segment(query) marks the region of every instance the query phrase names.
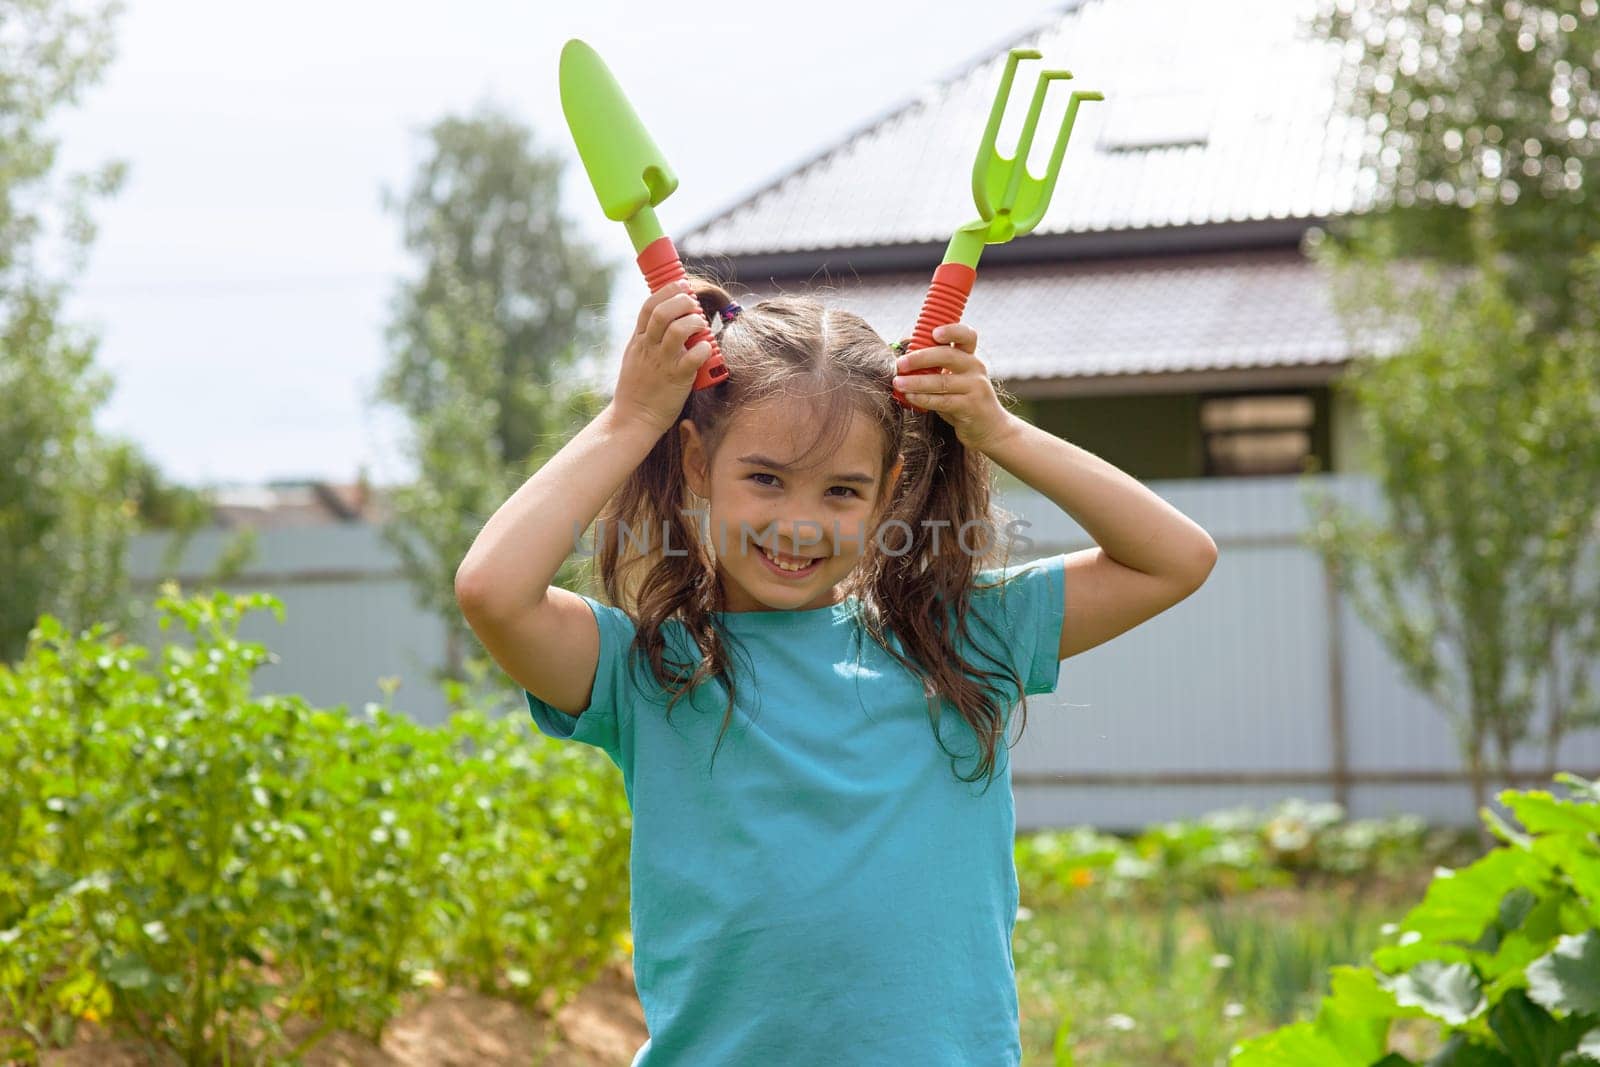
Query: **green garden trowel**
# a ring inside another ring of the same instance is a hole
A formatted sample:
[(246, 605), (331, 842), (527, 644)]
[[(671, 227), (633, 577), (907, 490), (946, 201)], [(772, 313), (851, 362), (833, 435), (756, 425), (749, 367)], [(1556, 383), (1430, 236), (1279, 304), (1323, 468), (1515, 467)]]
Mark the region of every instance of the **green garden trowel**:
[[(1050, 82), (1072, 78), (1071, 72), (1060, 70), (1041, 71), (1013, 158), (1001, 157), (994, 147), (1019, 61), (1041, 58), (1041, 53), (1031, 49), (1011, 49), (973, 169), (972, 186), (980, 218), (959, 228), (950, 242), (941, 265), (936, 269), (909, 345), (909, 351), (934, 347), (933, 332), (937, 327), (959, 322), (975, 279), (977, 263), (986, 244), (1003, 243), (1034, 228), (1047, 210), (1081, 100), (1104, 100), (1100, 92), (1073, 92), (1043, 178), (1035, 178), (1027, 169), (1027, 161)], [(896, 389), (893, 396), (904, 406), (923, 411)], [(913, 374), (939, 373), (938, 367), (909, 371)]]
[[(559, 84), (562, 109), (586, 171), (607, 217), (624, 223), (637, 255), (636, 260), (652, 293), (685, 277), (685, 271), (671, 239), (664, 233), (653, 209), (677, 189), (678, 179), (644, 127), (604, 61), (588, 44), (576, 38), (566, 41), (559, 59)], [(693, 386), (696, 391), (722, 382), (728, 373), (715, 337), (705, 328), (687, 340), (686, 348), (708, 340), (712, 353), (699, 368)]]

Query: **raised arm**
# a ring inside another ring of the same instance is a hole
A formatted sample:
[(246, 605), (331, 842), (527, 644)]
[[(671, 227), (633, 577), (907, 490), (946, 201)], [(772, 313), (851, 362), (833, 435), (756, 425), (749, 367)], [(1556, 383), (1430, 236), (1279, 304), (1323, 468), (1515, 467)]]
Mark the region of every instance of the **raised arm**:
[(502, 669), (522, 687), (559, 709), (575, 715), (587, 708), (599, 654), (599, 632), (591, 610), (581, 597), (549, 583), (573, 549), (574, 531), (586, 529), (609, 497), (647, 454), (658, 436), (642, 424), (622, 418), (609, 406), (536, 472), (495, 513), (479, 533), (455, 574), (455, 593), (464, 619)]
[(984, 362), (977, 354), (977, 332), (968, 324), (956, 323), (934, 331), (941, 347), (918, 350), (899, 357), (900, 372), (939, 366), (945, 374), (897, 376), (894, 383), (918, 404), (940, 412), (966, 446), (981, 449), (989, 458), (1071, 515), (1099, 546), (1067, 555), (1065, 568), (1064, 617), (1059, 647), (1060, 660), (1092, 648), (1132, 628), (1188, 597), (1205, 582), (1217, 558), (1217, 547), (1205, 530), (1127, 473), (1087, 451), (1026, 422), (1000, 405)]
[(1099, 546), (1068, 554), (1065, 571), (1065, 604), (1059, 656), (1061, 660), (1098, 645), (1167, 610), (1200, 588), (1217, 560), (1217, 547), (1205, 530), (1126, 472), (1087, 451), (1012, 415), (1007, 430), (984, 448), (992, 460), (1061, 507), (1088, 532)]
[(650, 451), (660, 434), (639, 422), (624, 418), (610, 405), (583, 428), (503, 503), (481, 529), (456, 571), (455, 592), (462, 607), (491, 614), (534, 603), (551, 591), (550, 582), (574, 549), (574, 532), (586, 530), (609, 498)]
[(693, 295), (667, 288), (651, 293), (640, 312), (637, 331), (628, 345), (613, 401), (499, 507), (479, 533), (455, 573), (455, 596), (465, 619), (499, 665), (526, 690), (562, 710), (576, 714), (588, 705), (599, 648), (598, 627), (588, 606), (578, 595), (549, 585), (573, 549), (575, 533), (587, 529), (607, 501), (673, 423), (710, 348), (705, 342), (685, 350), (684, 341), (707, 324)]

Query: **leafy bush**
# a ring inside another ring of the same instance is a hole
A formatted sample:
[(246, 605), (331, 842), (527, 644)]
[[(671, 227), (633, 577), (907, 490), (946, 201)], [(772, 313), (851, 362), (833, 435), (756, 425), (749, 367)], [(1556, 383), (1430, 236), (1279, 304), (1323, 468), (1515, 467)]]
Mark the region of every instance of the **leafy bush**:
[(1502, 791), (1498, 797), (1522, 826), (1514, 829), (1485, 807), (1482, 818), (1505, 844), (1464, 869), (1439, 868), (1422, 902), (1387, 931), (1396, 941), (1372, 952), (1372, 967), (1334, 967), (1330, 979), (1332, 993), (1321, 1001), (1316, 1017), (1241, 1043), (1233, 1050), (1232, 1067), (1282, 1067), (1312, 1063), (1329, 1067), (1399, 1067), (1414, 1062), (1388, 1049), (1389, 1028), (1397, 1018), (1429, 1019), (1437, 1023), (1444, 1048), (1428, 1062), (1433, 1067), (1568, 1067), (1600, 1063), (1600, 787), (1572, 774), (1556, 776), (1574, 792), (1569, 800), (1541, 791)]
[(155, 605), (163, 631), (177, 621), (192, 640), (165, 644), (154, 672), (143, 669), (151, 654), (98, 626), (74, 638), (51, 616), (40, 617), (22, 662), (0, 670), (0, 1012), (0, 1057), (32, 1058), (39, 1047), (68, 1041), (78, 1018), (103, 1019), (173, 1047), (190, 1063), (213, 1062), (284, 1040), (281, 1022), (298, 1012), (321, 1020), (303, 1047), (337, 1025), (376, 1036), (408, 989), (447, 979), (526, 999), (570, 996), (615, 956), (627, 930), (628, 810), (616, 771), (599, 754), (543, 740), (520, 714), (497, 717), (470, 703), (440, 728), (424, 727), (373, 703), (360, 715), (310, 708), (299, 696), (251, 695), (251, 674), (270, 657), (265, 647), (235, 638), (242, 612), (268, 606), (282, 621), (282, 603), (267, 595), (178, 598), (170, 587)]
[(1370, 882), (1452, 854), (1463, 845), (1463, 835), (1448, 829), (1431, 830), (1415, 815), (1344, 822), (1340, 805), (1289, 798), (1263, 814), (1245, 807), (1218, 811), (1193, 821), (1170, 821), (1151, 826), (1129, 839), (1081, 827), (1019, 836), (1015, 856), (1022, 896), (1032, 906), (1050, 907), (1062, 904), (1089, 889), (1117, 899), (1148, 900), (1174, 898), (1198, 901), (1273, 886), (1302, 885), (1319, 878)]

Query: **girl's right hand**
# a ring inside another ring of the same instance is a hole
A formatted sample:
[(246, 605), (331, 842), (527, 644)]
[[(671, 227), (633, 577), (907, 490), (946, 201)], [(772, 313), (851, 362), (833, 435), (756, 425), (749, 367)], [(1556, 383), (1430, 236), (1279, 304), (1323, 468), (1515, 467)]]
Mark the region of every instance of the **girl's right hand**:
[(636, 331), (626, 346), (612, 404), (623, 416), (637, 419), (663, 434), (676, 423), (700, 366), (712, 353), (708, 339), (686, 349), (687, 339), (709, 326), (696, 296), (674, 282), (648, 295), (641, 309)]

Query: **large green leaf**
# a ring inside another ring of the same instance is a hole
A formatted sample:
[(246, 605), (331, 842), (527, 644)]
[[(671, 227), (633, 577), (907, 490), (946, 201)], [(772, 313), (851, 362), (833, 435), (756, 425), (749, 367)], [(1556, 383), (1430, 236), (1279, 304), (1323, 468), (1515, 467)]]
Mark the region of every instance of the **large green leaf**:
[[(1380, 984), (1380, 977), (1364, 967), (1335, 966), (1330, 973), (1331, 993), (1323, 998), (1315, 1020), (1287, 1026), (1237, 1045), (1230, 1067), (1296, 1067), (1313, 1063), (1330, 1067), (1368, 1067), (1385, 1054), (1390, 1021), (1396, 1017), (1423, 1017), (1426, 1013), (1417, 1008), (1398, 1005), (1390, 992)], [(1409, 1062), (1402, 1059), (1393, 1067)]]
[(1501, 1040), (1515, 1067), (1558, 1067), (1563, 1054), (1575, 1049), (1583, 1034), (1592, 1024), (1576, 1016), (1559, 1021), (1528, 997), (1522, 990), (1511, 990), (1489, 1013), (1489, 1026)]
[(1283, 1027), (1236, 1045), (1229, 1067), (1304, 1067), (1310, 1063), (1320, 1067), (1367, 1067), (1373, 1061), (1340, 1048), (1334, 1038), (1311, 1022), (1302, 1022)]
[(1518, 1067), (1502, 1051), (1472, 1042), (1465, 1034), (1456, 1034), (1449, 1039), (1441, 1050), (1427, 1061), (1425, 1067)]
[(1335, 1005), (1343, 1017), (1353, 1019), (1366, 1017), (1399, 1018), (1415, 1017), (1426, 1018), (1430, 1014), (1419, 1005), (1403, 1005), (1398, 1002), (1394, 993), (1385, 983), (1385, 978), (1364, 967), (1337, 965), (1330, 969), (1329, 981), (1331, 993), (1323, 1002), (1322, 1015)]
[(1583, 835), (1544, 836), (1534, 843), (1534, 850), (1540, 857), (1562, 871), (1574, 890), (1585, 899), (1588, 912), (1596, 925), (1600, 925), (1600, 850)]
[(1551, 1011), (1572, 1012), (1583, 1014), (1600, 1014), (1600, 932), (1591, 929), (1580, 935), (1562, 936), (1550, 952), (1528, 965), (1528, 995), (1534, 1002)]
[(1564, 889), (1560, 895), (1552, 895), (1541, 900), (1514, 929), (1505, 935), (1493, 957), (1478, 964), (1485, 981), (1497, 979), (1503, 975), (1521, 973), (1527, 965), (1548, 951), (1553, 941), (1562, 934), (1561, 916), (1563, 905), (1571, 898)]
[(1591, 1067), (1591, 1065), (1600, 1065), (1600, 1026), (1590, 1030), (1582, 1036), (1576, 1049), (1564, 1055), (1560, 1062), (1560, 1067)]
[(1471, 966), (1477, 955), (1474, 951), (1454, 944), (1441, 944), (1414, 937), (1407, 944), (1382, 946), (1373, 951), (1371, 961), (1381, 970), (1390, 974), (1407, 970), (1422, 962), (1455, 963)]
[(1442, 964), (1431, 961), (1423, 961), (1405, 973), (1385, 980), (1385, 984), (1400, 1005), (1414, 1005), (1452, 1026), (1461, 1026), (1480, 1013), (1485, 1005), (1478, 976), (1470, 965), (1462, 963)]
[(1534, 834), (1559, 833), (1600, 833), (1600, 805), (1575, 803), (1558, 799), (1543, 791), (1518, 792), (1507, 790), (1501, 795), (1524, 828)]
[(1403, 938), (1407, 932), (1419, 934), (1424, 940), (1474, 942), (1480, 937), (1486, 925), (1498, 915), (1501, 901), (1510, 890), (1535, 880), (1543, 865), (1523, 850), (1504, 849), (1493, 852), (1467, 867), (1456, 871), (1441, 868), (1427, 890), (1423, 901), (1407, 915), (1401, 924)]

